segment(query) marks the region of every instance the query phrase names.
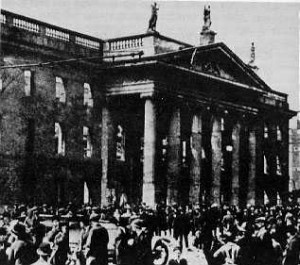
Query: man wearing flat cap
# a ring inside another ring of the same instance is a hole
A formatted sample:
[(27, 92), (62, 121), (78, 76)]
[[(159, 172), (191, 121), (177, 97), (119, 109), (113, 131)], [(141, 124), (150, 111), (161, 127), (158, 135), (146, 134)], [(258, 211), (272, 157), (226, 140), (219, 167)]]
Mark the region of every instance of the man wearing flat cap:
[(108, 248), (109, 236), (107, 231), (99, 222), (100, 217), (97, 213), (92, 213), (90, 217), (91, 229), (89, 232), (85, 247), (86, 251), (86, 265), (107, 265), (108, 263)]

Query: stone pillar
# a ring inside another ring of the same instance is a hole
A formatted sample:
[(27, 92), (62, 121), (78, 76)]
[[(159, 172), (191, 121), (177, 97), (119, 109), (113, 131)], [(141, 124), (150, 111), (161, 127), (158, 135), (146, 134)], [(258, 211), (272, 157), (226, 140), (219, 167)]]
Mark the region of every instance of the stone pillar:
[(201, 168), (201, 164), (202, 142), (202, 122), (200, 113), (193, 116), (192, 126), (191, 145), (191, 165), (190, 171), (191, 179), (190, 188), (189, 201), (195, 204), (200, 203), (200, 190)]
[(220, 205), (220, 199), (221, 177), (221, 171), (222, 149), (222, 140), (221, 125), (221, 121), (220, 117), (215, 116), (213, 121), (212, 134), (211, 140), (212, 152), (212, 178), (211, 197), (212, 203), (217, 203), (215, 204)]
[(109, 154), (109, 139), (111, 136), (110, 128), (111, 124), (111, 118), (109, 110), (107, 106), (103, 106), (102, 109), (102, 122), (101, 143), (101, 154), (102, 168), (101, 189), (101, 206), (106, 206), (108, 202), (107, 200), (108, 192), (108, 186), (107, 188), (108, 180), (108, 176)]
[(278, 185), (279, 183), (276, 171), (277, 171), (277, 165), (276, 161), (277, 151), (277, 129), (276, 124), (272, 121), (269, 126), (269, 146), (265, 152), (269, 152), (269, 176), (270, 182), (269, 180), (268, 190), (267, 194), (271, 205), (276, 205), (277, 203), (277, 197)]
[(255, 199), (256, 193), (255, 195), (256, 183), (256, 138), (255, 129), (254, 131), (252, 127), (249, 132), (249, 157), (250, 155), (249, 168), (248, 186), (247, 203), (248, 204), (255, 205)]
[(249, 157), (250, 155), (249, 165), (248, 188), (247, 203), (253, 205), (263, 205), (263, 197), (264, 195), (262, 186), (263, 168), (262, 138), (263, 134), (262, 129), (258, 124), (251, 127), (249, 131)]
[(232, 191), (231, 204), (234, 205), (239, 205), (239, 193), (240, 183), (239, 178), (240, 174), (240, 137), (241, 125), (239, 121), (238, 120), (234, 126), (233, 125), (232, 136), (232, 183), (231, 187)]
[(180, 131), (181, 133), (180, 118), (180, 108), (176, 107), (173, 111), (170, 122), (169, 131), (168, 141), (169, 143), (167, 157), (167, 203), (170, 204), (177, 202), (178, 193), (177, 190), (177, 181), (179, 177), (180, 171), (180, 158), (181, 142), (180, 138), (181, 136)]
[(144, 125), (144, 147), (143, 154), (144, 158), (143, 165), (143, 185), (142, 200), (149, 206), (153, 207), (155, 203), (155, 186), (154, 182), (155, 174), (155, 154), (156, 148), (155, 150), (156, 144), (156, 118), (155, 107), (152, 98), (146, 98), (145, 101)]

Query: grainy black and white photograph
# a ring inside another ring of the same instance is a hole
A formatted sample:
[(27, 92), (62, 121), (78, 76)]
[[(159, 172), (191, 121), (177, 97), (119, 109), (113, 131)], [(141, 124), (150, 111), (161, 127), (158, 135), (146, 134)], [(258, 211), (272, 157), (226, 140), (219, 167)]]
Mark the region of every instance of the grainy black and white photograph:
[(162, 1), (76, 0), (2, 0), (0, 28), (0, 265), (300, 265), (300, 109), (299, 105), (300, 69), (300, 3), (294, 2)]

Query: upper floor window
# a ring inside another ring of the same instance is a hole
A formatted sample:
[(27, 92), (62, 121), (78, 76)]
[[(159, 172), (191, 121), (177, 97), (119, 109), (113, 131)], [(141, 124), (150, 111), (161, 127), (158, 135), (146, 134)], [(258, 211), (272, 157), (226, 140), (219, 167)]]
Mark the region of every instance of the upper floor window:
[(55, 122), (55, 152), (60, 155), (65, 155), (65, 139), (61, 125), (57, 122)]
[(65, 103), (66, 101), (66, 93), (63, 81), (61, 77), (56, 77), (56, 99), (60, 102)]
[(276, 174), (278, 175), (282, 175), (281, 165), (279, 157), (277, 155), (276, 160)]
[(92, 156), (92, 150), (93, 150), (91, 138), (90, 129), (88, 127), (84, 126), (83, 129), (83, 134), (84, 150), (84, 157), (89, 158)]
[(84, 83), (84, 100), (83, 104), (87, 106), (88, 107), (92, 108), (93, 106), (93, 101), (90, 85), (88, 83)]
[(25, 93), (26, 96), (30, 96), (32, 92), (32, 75), (31, 71), (27, 70), (25, 70), (24, 73), (24, 77), (25, 85), (24, 89)]
[(269, 171), (267, 159), (265, 155), (264, 156), (264, 174), (268, 174)]
[(186, 163), (187, 153), (187, 145), (186, 141), (182, 141), (182, 163)]
[(267, 124), (265, 124), (264, 127), (264, 137), (265, 139), (268, 138), (269, 134), (269, 132)]
[(282, 135), (281, 130), (279, 126), (278, 125), (276, 131), (277, 129), (277, 140), (280, 141), (282, 140)]
[(224, 118), (221, 118), (221, 131), (224, 131), (225, 129), (225, 123)]

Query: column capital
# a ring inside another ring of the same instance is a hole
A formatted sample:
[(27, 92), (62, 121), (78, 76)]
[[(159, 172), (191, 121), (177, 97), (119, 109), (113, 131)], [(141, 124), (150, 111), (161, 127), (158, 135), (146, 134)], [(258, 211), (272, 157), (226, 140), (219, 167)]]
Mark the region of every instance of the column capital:
[(141, 99), (154, 99), (154, 95), (155, 95), (154, 91), (146, 91), (148, 92), (141, 93), (140, 96)]

